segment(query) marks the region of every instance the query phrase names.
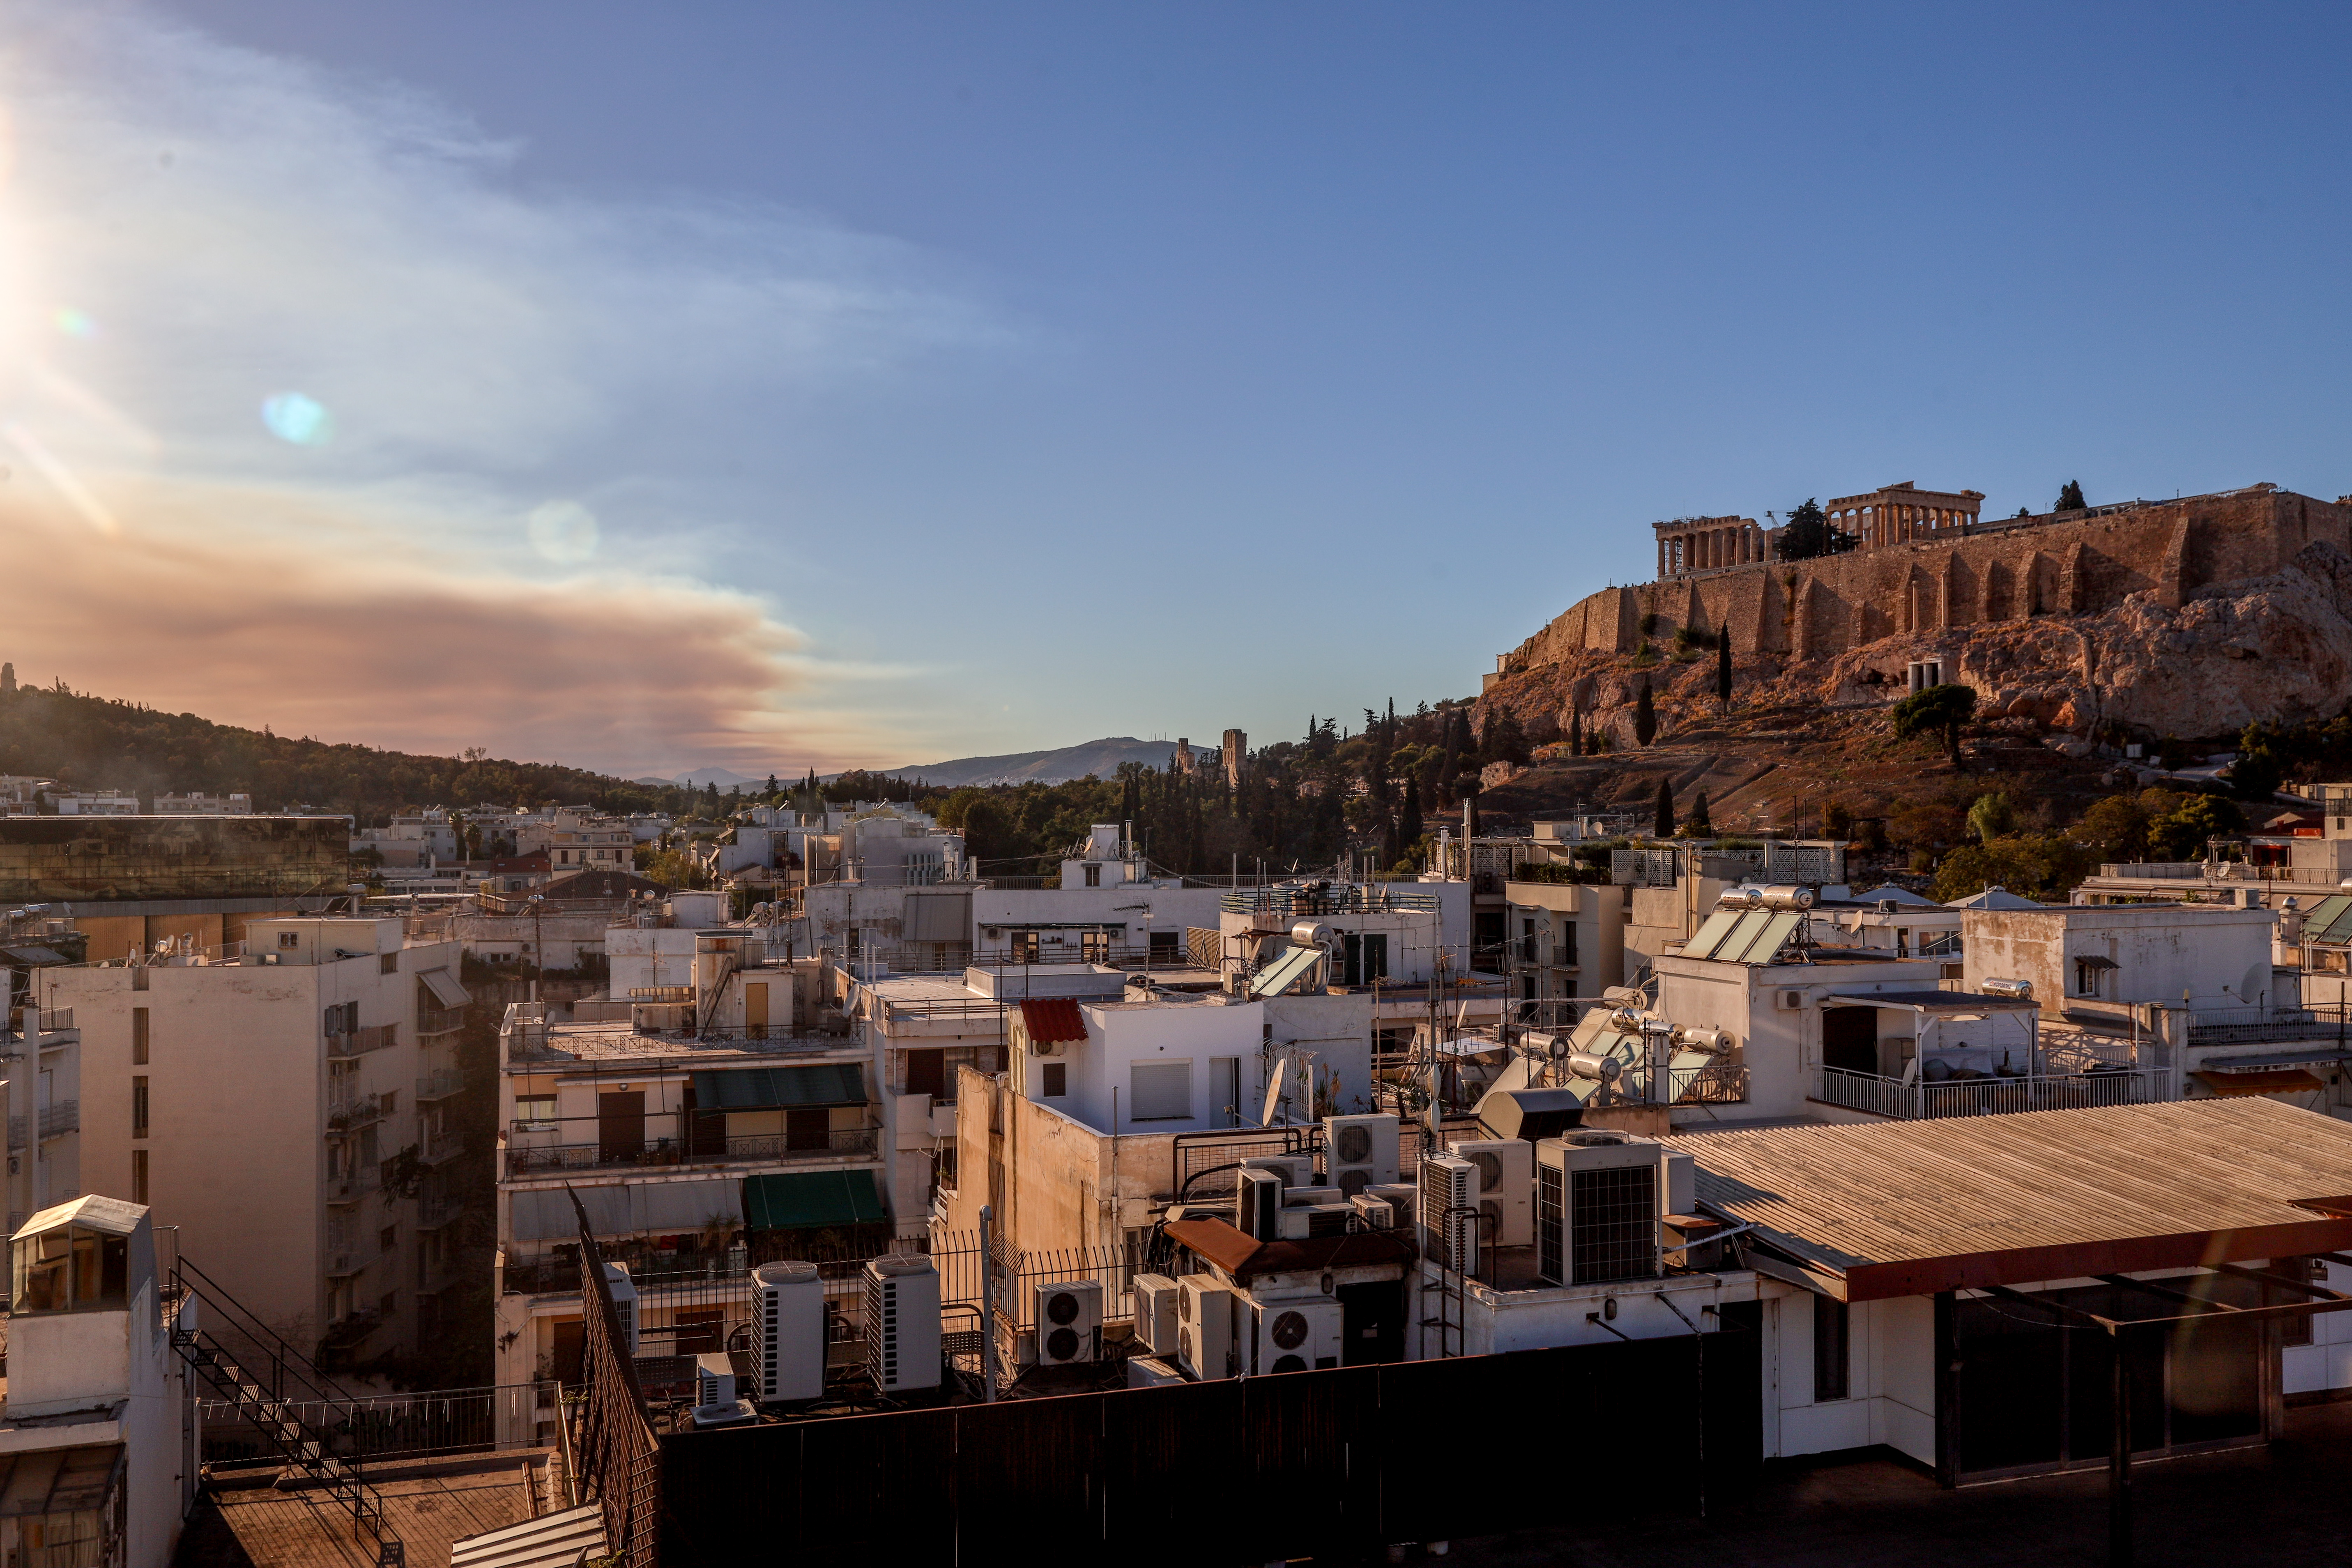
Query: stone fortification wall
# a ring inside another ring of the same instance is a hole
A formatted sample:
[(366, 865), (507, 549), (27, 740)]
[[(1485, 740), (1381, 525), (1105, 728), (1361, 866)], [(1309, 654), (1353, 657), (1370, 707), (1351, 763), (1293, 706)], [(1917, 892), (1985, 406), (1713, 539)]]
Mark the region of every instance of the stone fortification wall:
[(2176, 610), (2211, 588), (2279, 572), (2315, 542), (2352, 552), (2352, 497), (2334, 504), (2263, 485), (2232, 492), (1979, 523), (1964, 537), (1908, 542), (1808, 561), (1748, 563), (1590, 595), (1500, 660), (1501, 669), (1487, 683), (1590, 652), (1630, 654), (1645, 640), (1663, 648), (1682, 627), (1709, 637), (1728, 627), (1736, 653), (1769, 653), (1792, 661), (1832, 658), (1884, 637), (2055, 616), (2098, 616), (2143, 593), (2158, 607)]

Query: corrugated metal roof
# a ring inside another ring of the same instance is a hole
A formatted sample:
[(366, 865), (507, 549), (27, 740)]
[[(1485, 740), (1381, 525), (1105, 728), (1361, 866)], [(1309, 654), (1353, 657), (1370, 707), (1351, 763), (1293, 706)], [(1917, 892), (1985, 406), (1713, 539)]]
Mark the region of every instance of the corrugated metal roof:
[(2352, 1246), (2352, 1218), (2309, 1206), (2324, 1194), (2352, 1193), (2352, 1124), (2257, 1097), (1913, 1121), (1771, 1129), (1678, 1136), (1675, 1143), (1696, 1157), (1698, 1195), (1713, 1211), (1757, 1224), (1759, 1239), (1842, 1278), (1850, 1301), (2126, 1271), (2336, 1250)]
[(124, 1468), (125, 1446), (120, 1442), (27, 1451), (0, 1457), (0, 1518), (101, 1510)]
[(1241, 1280), (1273, 1273), (1309, 1272), (1343, 1268), (1409, 1262), (1412, 1253), (1402, 1243), (1374, 1230), (1297, 1240), (1257, 1242), (1222, 1219), (1178, 1221), (1166, 1226), (1167, 1236)]
[(449, 1568), (568, 1568), (578, 1562), (601, 1560), (606, 1551), (601, 1505), (592, 1503), (452, 1542)]
[(1024, 1000), (1019, 1004), (1024, 1029), (1033, 1041), (1044, 1043), (1084, 1040), (1087, 1037), (1087, 1030), (1076, 1000), (1066, 998)]

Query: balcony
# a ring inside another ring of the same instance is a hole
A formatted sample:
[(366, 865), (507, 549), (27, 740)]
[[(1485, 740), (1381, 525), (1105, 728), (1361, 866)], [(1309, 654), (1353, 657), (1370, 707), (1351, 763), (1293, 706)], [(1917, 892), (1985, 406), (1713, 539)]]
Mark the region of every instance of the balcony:
[(394, 1046), (397, 1040), (397, 1026), (393, 1024), (362, 1027), (353, 1032), (328, 1034), (325, 1037), (326, 1055), (330, 1060), (346, 1060)]
[(1822, 1102), (1895, 1120), (1921, 1120), (2156, 1102), (2170, 1100), (2170, 1073), (2165, 1068), (2099, 1065), (2081, 1073), (2000, 1075), (1935, 1082), (1904, 1080), (1832, 1068), (1819, 1068), (1813, 1099)]
[(673, 1139), (650, 1140), (637, 1152), (611, 1151), (599, 1143), (509, 1148), (506, 1171), (509, 1179), (551, 1171), (744, 1163), (785, 1163), (876, 1159), (881, 1130), (871, 1127), (829, 1131), (821, 1142), (813, 1136), (766, 1134), (727, 1138), (722, 1148), (715, 1139), (688, 1150)]
[[(58, 1101), (37, 1113), (37, 1138), (45, 1142), (80, 1130), (79, 1100)], [(15, 1135), (15, 1121), (22, 1119), (12, 1119), (11, 1147), (22, 1146)]]
[(420, 1150), (420, 1157), (426, 1165), (437, 1165), (454, 1158), (464, 1151), (464, 1142), (461, 1134), (454, 1131), (437, 1130), (427, 1135)]
[(462, 1006), (448, 1008), (420, 1006), (417, 1011), (416, 1031), (420, 1038), (456, 1032), (465, 1026), (469, 1012), (469, 1007)]
[(452, 1097), (463, 1092), (465, 1077), (457, 1068), (441, 1068), (415, 1079), (415, 1099), (421, 1103)]
[(2190, 1016), (2188, 1042), (2192, 1046), (2264, 1043), (2280, 1041), (2345, 1040), (2352, 1037), (2352, 1008), (2338, 1006), (2291, 1007), (2256, 1007), (2197, 1011)]
[(330, 1251), (326, 1256), (324, 1272), (329, 1279), (347, 1278), (360, 1273), (365, 1266), (365, 1260), (355, 1249), (342, 1248)]
[(383, 1115), (382, 1096), (369, 1095), (331, 1101), (328, 1111), (327, 1127), (329, 1136), (344, 1136), (381, 1121)]
[(462, 1215), (464, 1206), (460, 1198), (455, 1194), (444, 1192), (427, 1191), (420, 1196), (416, 1224), (419, 1228), (432, 1229), (452, 1223)]

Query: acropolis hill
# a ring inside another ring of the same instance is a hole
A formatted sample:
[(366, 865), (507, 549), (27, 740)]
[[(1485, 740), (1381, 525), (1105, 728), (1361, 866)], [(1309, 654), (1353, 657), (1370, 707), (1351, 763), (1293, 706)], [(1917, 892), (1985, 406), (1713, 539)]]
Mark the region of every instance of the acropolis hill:
[[(1567, 728), (1573, 713), (1632, 750), (1632, 705), (1643, 680), (1653, 684), (1667, 736), (1699, 726), (1736, 732), (1738, 710), (1783, 705), (1822, 710), (1880, 709), (1902, 695), (1910, 660), (1940, 659), (1946, 678), (1977, 689), (1980, 716), (2008, 720), (2064, 748), (2103, 728), (2147, 739), (2228, 736), (2253, 719), (2333, 715), (2352, 700), (2352, 496), (2329, 502), (2262, 484), (2211, 494), (1985, 521), (1975, 490), (1925, 490), (1907, 481), (1825, 503), (1831, 524), (1857, 542), (1843, 554), (1780, 560), (1785, 533), (1737, 515), (1656, 523), (1657, 580), (1591, 593), (1496, 662), (1480, 701)], [(1729, 712), (1714, 700), (1715, 658), (1693, 654), (1729, 631), (1739, 694)]]

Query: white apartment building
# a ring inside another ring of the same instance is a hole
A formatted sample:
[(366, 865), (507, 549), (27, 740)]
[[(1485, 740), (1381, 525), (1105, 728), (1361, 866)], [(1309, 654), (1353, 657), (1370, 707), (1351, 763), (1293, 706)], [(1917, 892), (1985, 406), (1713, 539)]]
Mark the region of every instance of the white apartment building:
[(455, 942), (406, 942), (400, 919), (256, 919), (241, 949), (174, 952), (42, 971), (35, 977), (44, 1007), (70, 1007), (80, 1038), (81, 1188), (152, 1205), (159, 1223), (178, 1226), (182, 1247), (251, 1310), (328, 1364), (349, 1364), (411, 1345), (435, 1329), (444, 1277), (437, 1229), (455, 1218), (455, 1205), (419, 1202), (459, 1147), (443, 1115), (459, 1086), (453, 1049), (469, 1000), (458, 984)]
[(171, 1562), (198, 1480), (192, 1439), (194, 1414), (184, 1367), (171, 1344), (173, 1331), (195, 1314), (188, 1304), (166, 1305), (149, 1211), (118, 1200), (86, 1195), (46, 1208), (13, 1229), (9, 1360), (0, 1396), (0, 1562), (32, 1568), (163, 1568)]
[[(11, 1234), (31, 1215), (66, 1202), (81, 1194), (80, 1045), (70, 1011), (27, 1005), (16, 1009), (14, 1020), (0, 1015), (0, 1100), (5, 1100), (7, 1134), (7, 1211)], [(5, 995), (10, 976), (0, 970), (0, 995)]]
[[(1512, 879), (1506, 884), (1509, 942), (1502, 962), (1508, 968), (1513, 1002), (1550, 1003), (1549, 1014), (1572, 1013), (1577, 998), (1590, 1001), (1622, 982), (1628, 890), (1613, 885)], [(1571, 1023), (1574, 1017), (1542, 1016), (1543, 1023)]]
[(56, 791), (43, 792), (58, 816), (138, 816), (142, 814), (137, 794), (114, 790)]
[(155, 796), (152, 816), (244, 816), (253, 814), (252, 797), (247, 794), (235, 793), (220, 796), (196, 791), (184, 794), (160, 794)]

